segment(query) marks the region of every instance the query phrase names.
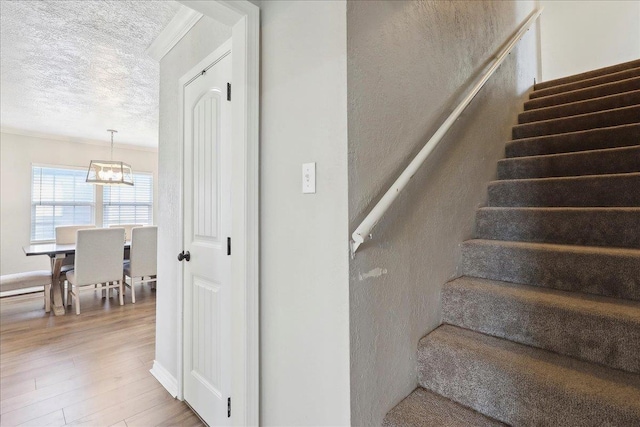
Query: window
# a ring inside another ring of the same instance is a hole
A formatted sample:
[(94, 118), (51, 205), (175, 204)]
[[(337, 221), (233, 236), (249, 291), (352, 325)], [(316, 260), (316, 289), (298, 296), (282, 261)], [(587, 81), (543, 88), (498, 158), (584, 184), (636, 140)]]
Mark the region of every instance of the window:
[[(97, 186), (86, 183), (86, 169), (79, 169), (43, 166), (32, 166), (31, 223), (31, 242), (55, 240), (55, 227), (65, 225), (95, 224), (99, 227), (121, 224), (138, 224), (147, 225), (152, 223), (153, 199), (153, 176), (149, 173), (134, 173), (134, 186)], [(102, 212), (102, 222), (99, 215), (96, 222), (96, 212)], [(96, 201), (96, 191), (98, 196)]]
[(134, 186), (104, 186), (103, 199), (103, 223), (106, 228), (111, 225), (124, 224), (141, 224), (146, 225), (152, 223), (153, 198), (153, 178), (151, 174), (138, 173), (134, 173)]
[(62, 225), (94, 224), (95, 193), (92, 185), (86, 183), (86, 170), (62, 168), (32, 166), (32, 187), (31, 208), (32, 212), (31, 231), (31, 241), (55, 240), (55, 227)]

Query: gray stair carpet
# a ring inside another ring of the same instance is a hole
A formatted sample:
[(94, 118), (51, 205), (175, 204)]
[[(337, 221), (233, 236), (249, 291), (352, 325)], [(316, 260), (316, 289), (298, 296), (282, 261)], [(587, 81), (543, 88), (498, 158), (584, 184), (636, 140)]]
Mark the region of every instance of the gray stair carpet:
[(563, 93), (596, 86), (628, 79), (640, 76), (640, 67), (630, 69), (590, 78), (568, 83), (557, 85), (543, 89), (539, 89), (531, 93), (530, 100), (555, 94)]
[(504, 159), (498, 162), (498, 179), (502, 180), (555, 177), (613, 174), (640, 172), (640, 145), (632, 146), (564, 153), (534, 156), (527, 156)]
[(638, 145), (640, 140), (640, 124), (625, 125), (552, 135), (527, 138), (507, 142), (505, 149), (507, 158), (515, 157), (562, 153), (629, 146)]
[(640, 67), (640, 59), (631, 61), (606, 67), (574, 75), (538, 83), (534, 85), (534, 90), (544, 89), (550, 87), (587, 79), (626, 70)]
[(383, 424), (389, 427), (414, 426), (477, 426), (494, 425), (537, 426), (640, 426), (640, 59), (535, 85), (505, 148), (506, 157), (497, 164), (497, 179), (489, 184), (487, 206), (477, 210), (475, 238), (462, 243), (458, 277), (444, 285), (442, 293), (442, 325), (425, 336), (418, 345), (418, 388), (388, 413)]
[(419, 380), (420, 386), (510, 425), (591, 426), (640, 426), (640, 376), (525, 345), (449, 325), (442, 325), (420, 341), (418, 352)]
[(633, 77), (628, 79), (575, 90), (531, 99), (524, 104), (524, 110), (527, 111), (534, 109), (559, 105), (581, 101), (610, 95), (615, 94), (619, 94), (640, 89), (640, 77)]

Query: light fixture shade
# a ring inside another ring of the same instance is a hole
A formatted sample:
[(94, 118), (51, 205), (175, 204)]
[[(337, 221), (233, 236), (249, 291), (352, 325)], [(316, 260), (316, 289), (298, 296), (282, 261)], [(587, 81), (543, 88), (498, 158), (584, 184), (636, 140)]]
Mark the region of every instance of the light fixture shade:
[(130, 165), (121, 161), (105, 160), (92, 160), (90, 163), (87, 175), (86, 182), (88, 183), (100, 185), (134, 185), (132, 169)]

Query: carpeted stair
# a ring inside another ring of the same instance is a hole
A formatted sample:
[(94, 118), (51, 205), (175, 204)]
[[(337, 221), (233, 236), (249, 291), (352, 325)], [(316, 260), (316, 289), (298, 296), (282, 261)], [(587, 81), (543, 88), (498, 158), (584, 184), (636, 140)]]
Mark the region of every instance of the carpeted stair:
[(461, 276), (445, 285), (442, 292), (443, 325), (425, 336), (418, 345), (418, 381), (419, 387), (386, 415), (385, 427), (418, 426), (572, 426), (640, 426), (640, 60), (535, 85), (513, 132), (513, 140), (506, 144), (506, 158), (498, 163), (497, 179), (488, 187), (488, 206), (477, 210), (475, 239), (462, 243)]

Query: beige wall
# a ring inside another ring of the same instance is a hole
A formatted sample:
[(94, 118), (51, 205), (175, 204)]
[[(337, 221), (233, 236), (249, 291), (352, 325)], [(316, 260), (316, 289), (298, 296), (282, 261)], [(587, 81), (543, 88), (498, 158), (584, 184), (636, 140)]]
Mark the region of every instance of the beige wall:
[[(99, 145), (71, 142), (62, 140), (2, 133), (0, 137), (0, 242), (0, 275), (49, 268), (48, 257), (25, 257), (21, 247), (30, 244), (31, 198), (31, 164), (59, 166), (67, 166), (87, 168), (91, 159), (103, 158), (109, 155), (109, 145)], [(154, 202), (157, 196), (157, 152), (135, 148), (129, 149), (117, 147), (113, 151), (114, 158), (121, 158), (131, 164), (134, 171), (152, 172), (154, 176)], [(157, 216), (156, 203), (154, 203), (154, 221)]]
[[(486, 200), (486, 185), (495, 175), (497, 160), (501, 157), (525, 95), (537, 74), (536, 34), (533, 29), (524, 38), (460, 118), (373, 231), (373, 240), (361, 246), (350, 266), (351, 398), (351, 423), (358, 426), (379, 426), (385, 413), (417, 386), (416, 355), (418, 340), (441, 323), (440, 292), (444, 283), (456, 275), (462, 241), (473, 235), (475, 209)], [(454, 101), (485, 64), (535, 7), (533, 1), (349, 1), (347, 10), (349, 171), (349, 220), (352, 231), (378, 199), (433, 133), (455, 105)]]
[[(349, 350), (347, 176), (347, 85), (346, 48), (346, 1), (263, 1), (261, 5), (261, 52), (260, 213), (261, 245), (260, 249), (261, 409), (261, 424), (265, 426), (349, 426)], [(317, 162), (317, 194), (301, 194), (301, 165), (306, 162)]]
[(542, 80), (550, 80), (640, 58), (640, 1), (634, 0), (616, 1), (612, 0), (600, 1), (564, 1), (555, 0), (539, 2), (545, 8), (541, 20)]

